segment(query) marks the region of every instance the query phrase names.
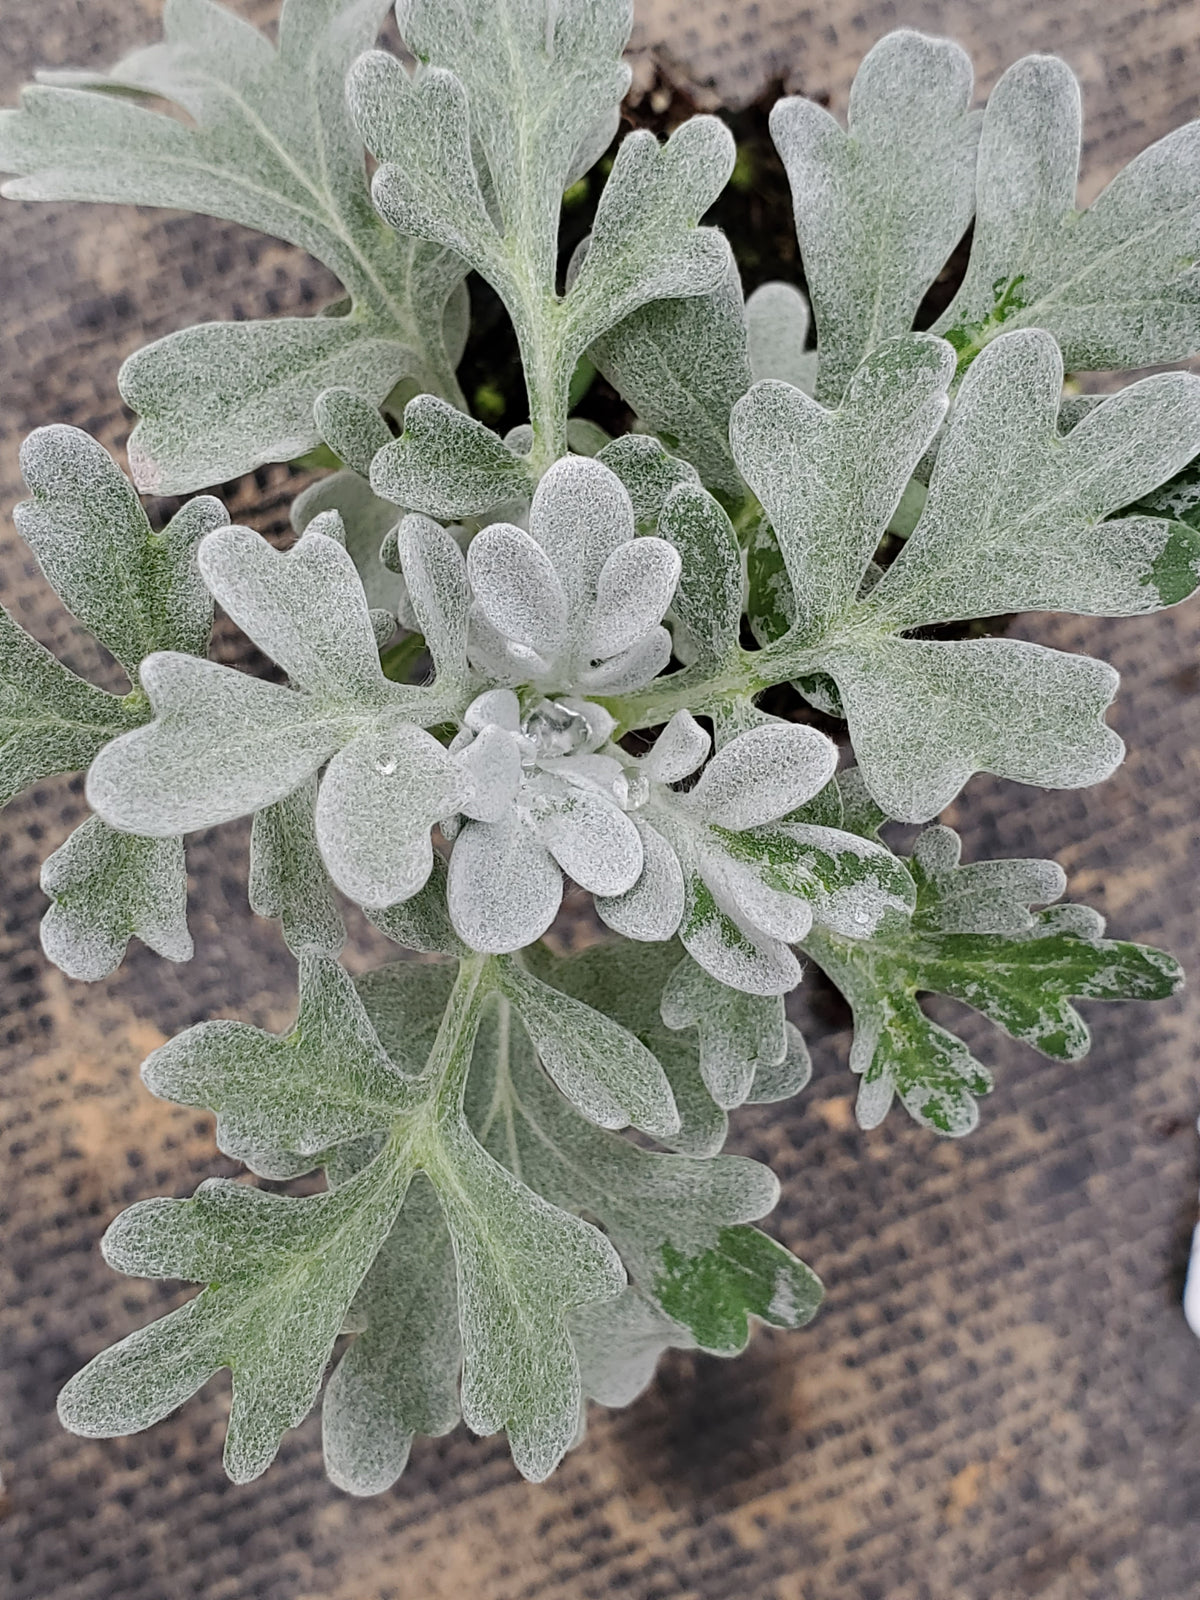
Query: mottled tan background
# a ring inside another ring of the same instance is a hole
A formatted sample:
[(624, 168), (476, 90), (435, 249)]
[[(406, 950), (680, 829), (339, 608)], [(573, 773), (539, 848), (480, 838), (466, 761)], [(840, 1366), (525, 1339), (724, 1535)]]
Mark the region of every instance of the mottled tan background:
[[(1200, 1590), (1200, 1350), (1177, 1309), (1198, 1180), (1196, 1025), (1200, 986), (1171, 1006), (1096, 1012), (1100, 1044), (1084, 1065), (1052, 1065), (973, 1026), (999, 1076), (979, 1133), (963, 1144), (938, 1143), (897, 1116), (871, 1135), (853, 1126), (845, 1028), (799, 1006), (814, 1043), (816, 1083), (797, 1103), (740, 1115), (733, 1145), (773, 1162), (785, 1187), (772, 1227), (827, 1279), (829, 1304), (806, 1334), (760, 1334), (739, 1363), (674, 1357), (642, 1402), (620, 1416), (596, 1412), (588, 1440), (546, 1487), (521, 1483), (500, 1440), (423, 1442), (397, 1490), (365, 1504), (339, 1495), (322, 1480), (316, 1418), (292, 1435), (266, 1479), (233, 1488), (218, 1467), (227, 1382), (219, 1378), (177, 1418), (132, 1441), (83, 1442), (60, 1433), (52, 1411), (58, 1385), (96, 1350), (180, 1298), (177, 1289), (122, 1280), (102, 1266), (96, 1240), (122, 1205), (230, 1169), (214, 1150), (209, 1120), (153, 1102), (135, 1078), (139, 1059), (165, 1035), (217, 1010), (278, 1026), (288, 1017), (294, 974), (272, 931), (245, 911), (243, 828), (198, 839), (191, 851), (196, 962), (179, 970), (138, 951), (111, 982), (87, 991), (48, 969), (37, 948), (37, 863), (82, 816), (78, 783), (43, 784), (0, 820), (4, 1061), (0, 1382), (0, 1567), (13, 1600), (522, 1600), (630, 1595), (638, 1600), (1192, 1600)], [(18, 439), (38, 422), (71, 420), (120, 447), (129, 428), (113, 382), (119, 360), (149, 338), (200, 319), (309, 310), (332, 287), (294, 251), (222, 223), (112, 208), (6, 206), (0, 213), (0, 541), (0, 592), (23, 620), (82, 670), (99, 670), (86, 642), (72, 636), (11, 529)], [(637, 43), (728, 104), (750, 99), (773, 76), (843, 106), (855, 60), (885, 30), (902, 22), (955, 34), (973, 50), (985, 86), (1015, 55), (1042, 48), (1065, 54), (1087, 92), (1086, 188), (1090, 194), (1145, 143), (1200, 111), (1200, 8), (1194, 0), (826, 0), (822, 3), (643, 0)], [(1168, 944), (1200, 979), (1195, 907), (1200, 606), (1116, 624), (1036, 619), (1034, 637), (1108, 655), (1126, 680), (1113, 720), (1132, 747), (1128, 765), (1101, 790), (1056, 796), (977, 779), (958, 809), (970, 853), (1055, 853), (1119, 933)], [(0, 97), (7, 104), (33, 67), (103, 62), (156, 32), (158, 0), (5, 0)], [(278, 469), (232, 491), (237, 515), (279, 526), (287, 474)]]

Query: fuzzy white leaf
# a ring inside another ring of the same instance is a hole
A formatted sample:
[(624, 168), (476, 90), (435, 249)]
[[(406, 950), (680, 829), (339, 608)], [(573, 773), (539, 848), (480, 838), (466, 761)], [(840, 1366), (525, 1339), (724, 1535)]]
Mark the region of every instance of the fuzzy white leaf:
[(563, 892), (561, 871), (535, 833), (512, 811), (496, 823), (467, 822), (455, 841), (450, 863), (448, 901), (454, 928), (471, 949), (503, 954), (523, 948), (542, 936), (557, 915)]
[(389, 337), (385, 328), (367, 331), (355, 317), (307, 317), (257, 321), (204, 323), (164, 337), (131, 355), (121, 367), (117, 382), (123, 399), (142, 418), (129, 441), (130, 468), (136, 483), (145, 493), (184, 493), (243, 474), (262, 464), (302, 455), (319, 441), (313, 410), (315, 397), (328, 388), (350, 384), (374, 402), (381, 402), (403, 377), (416, 377), (420, 363), (414, 351)]
[(664, 989), (661, 1002), (662, 1019), (668, 1027), (679, 1031), (695, 1026), (699, 1033), (700, 1068), (705, 1081), (719, 1104), (732, 1107), (744, 1103), (759, 1073), (777, 1067), (785, 1061), (789, 1046), (782, 998), (751, 995), (724, 986), (695, 962), (686, 959), (675, 968)]
[(250, 847), (249, 896), (251, 908), (259, 916), (280, 919), (284, 940), (295, 955), (314, 949), (335, 956), (345, 943), (345, 928), (320, 855), (315, 829), (316, 782), (313, 778), (284, 799), (254, 814)]
[(745, 309), (748, 333), (750, 364), (753, 382), (772, 380), (785, 382), (810, 395), (815, 391), (817, 354), (806, 349), (811, 317), (808, 301), (801, 291), (790, 283), (776, 281), (762, 284), (747, 300)]
[[(970, 933), (1018, 936), (1029, 931), (1035, 924), (1033, 905), (1047, 905), (1059, 900), (1067, 888), (1067, 876), (1057, 862), (1038, 859), (1007, 859), (961, 864), (961, 838), (949, 827), (933, 826), (924, 830), (913, 845), (912, 863), (924, 895), (918, 920), (919, 926), (935, 925), (938, 933)], [(1103, 926), (1094, 931), (1097, 938), (1103, 934)], [(928, 901), (935, 902), (930, 912)]]
[(596, 658), (610, 658), (627, 650), (655, 628), (667, 610), (680, 575), (681, 561), (678, 551), (662, 539), (647, 537), (632, 540), (612, 551), (597, 579), (597, 598), (583, 643), (585, 652)]
[(54, 655), (22, 629), (6, 610), (0, 609), (0, 804), (5, 804), (29, 784), (48, 776), (85, 767), (109, 740), (137, 726), (142, 717), (119, 696), (102, 691), (69, 671)]
[(599, 203), (588, 249), (565, 302), (571, 351), (580, 355), (603, 333), (649, 302), (704, 294), (716, 288), (729, 270), (729, 247), (715, 230), (698, 228), (696, 224), (718, 197), (733, 170), (735, 150), (731, 133), (717, 118), (700, 116), (683, 123), (663, 146), (648, 130), (631, 133), (622, 143)]
[(458, 1384), (461, 1359), (455, 1265), (452, 1246), (436, 1193), (424, 1174), (416, 1174), (411, 1183), (402, 1210), (359, 1291), (353, 1309), (367, 1324), (337, 1365), (327, 1385), (322, 1410), (323, 1449), (327, 1471), (335, 1486), (355, 1495), (376, 1495), (390, 1488), (404, 1470), (414, 1435), (441, 1436), (459, 1421)]
[[(384, 1131), (417, 1100), (414, 1079), (390, 1058), (350, 977), (335, 959), (309, 951), (299, 960), (299, 1006), (294, 1024), (280, 1035), (227, 1019), (195, 1024), (152, 1052), (142, 1064), (142, 1078), (151, 1093), (178, 1104), (204, 1108), (216, 1114), (218, 1148), (262, 1172), (261, 1152), (270, 1151), (293, 1157), (295, 1172), (311, 1170), (332, 1149)], [(401, 1056), (404, 1067), (418, 1070), (424, 1062)]]
[(1051, 56), (1031, 56), (1017, 62), (1001, 77), (988, 102), (980, 145), (976, 221), (968, 270), (957, 296), (935, 327), (952, 339), (966, 361), (1003, 329), (1045, 327), (1061, 346), (1068, 367), (1076, 369), (1136, 367), (1182, 359), (1200, 347), (1200, 284), (1195, 265), (1200, 248), (1200, 122), (1188, 123), (1139, 154), (1083, 213), (1075, 209), (1081, 133), (1080, 89), (1067, 65)]
[(340, 516), (345, 533), (346, 545), (361, 579), (368, 606), (383, 608), (400, 617), (402, 625), (410, 627), (415, 624), (407, 598), (407, 590), (402, 578), (385, 567), (381, 559), (381, 547), (397, 521), (397, 507), (373, 495), (367, 481), (355, 472), (345, 469), (320, 479), (301, 492), (292, 503), (290, 519), (296, 534), (303, 534), (316, 517), (335, 510)]
[[(737, 497), (744, 489), (729, 446), (729, 419), (733, 407), (753, 382), (747, 350), (747, 328), (740, 276), (730, 251), (725, 273), (714, 290), (684, 299), (657, 300), (642, 307), (601, 337), (589, 350), (590, 358), (636, 413), (642, 425), (672, 440), (674, 450), (696, 468), (707, 486)], [(641, 436), (633, 435), (616, 442), (619, 454), (632, 447)]]
[(521, 712), (519, 697), (510, 689), (500, 688), (485, 691), (474, 699), (464, 713), (463, 721), (466, 728), (478, 732), (491, 725), (515, 734), (520, 730)]
[(853, 376), (840, 408), (828, 411), (790, 385), (758, 383), (733, 412), (732, 444), (742, 470), (769, 516), (791, 584), (793, 612), (800, 638), (818, 635), (856, 596), (861, 579), (905, 486), (944, 417), (947, 406), (946, 393), (954, 371), (954, 354), (946, 342), (920, 334), (892, 340), (873, 352)]
[(158, 954), (178, 963), (192, 959), (193, 946), (187, 925), (187, 878), (182, 840), (139, 838), (116, 832), (98, 817), (91, 817), (45, 860), (41, 872), (41, 888), (53, 903), (41, 922), (41, 940), (46, 956), (71, 978), (93, 982), (108, 975), (121, 963), (130, 937), (136, 936)]
[(811, 799), (830, 780), (837, 765), (837, 750), (830, 740), (812, 728), (791, 724), (771, 724), (747, 731), (724, 747), (711, 761), (688, 796), (689, 808), (709, 824), (736, 831), (761, 825), (782, 816)]
[(641, 840), (643, 852), (643, 870), (633, 886), (618, 896), (595, 896), (596, 913), (608, 927), (627, 938), (645, 942), (666, 941), (677, 932), (684, 913), (684, 882), (682, 870), (675, 852), (658, 831), (634, 815), (633, 819)]
[(788, 944), (799, 943), (812, 927), (813, 911), (807, 900), (776, 888), (768, 879), (769, 874), (738, 858), (714, 842), (706, 845), (695, 864), (720, 910), (752, 940), (762, 936)]
[(568, 875), (585, 888), (599, 895), (618, 895), (631, 888), (641, 872), (643, 857), (640, 837), (631, 819), (591, 786), (570, 784), (561, 780), (545, 777), (527, 782), (522, 797), (541, 842)]
[(1119, 684), (1116, 672), (1104, 662), (1065, 654), (1023, 641), (994, 639), (942, 642), (886, 639), (859, 654), (849, 650), (830, 657), (844, 702), (854, 748), (873, 796), (889, 815), (907, 821), (929, 820), (950, 803), (972, 772), (985, 771), (1020, 782), (1063, 788), (1085, 787), (1107, 778), (1123, 758), (1124, 743), (1102, 720)]
[(37, 429), (21, 446), (21, 470), (34, 498), (15, 507), (14, 522), (66, 607), (117, 659), (134, 681), (141, 659), (157, 650), (172, 649), (204, 655), (212, 625), (212, 603), (197, 570), (197, 547), (205, 534), (229, 521), (223, 505), (207, 496), (184, 506), (160, 534), (154, 533), (131, 485), (101, 445), (77, 428), (59, 425)]
[(483, 1150), (460, 1123), (443, 1134), (443, 1151), (431, 1174), (441, 1199), (456, 1255), (463, 1354), (462, 1410), (467, 1426), (484, 1435), (505, 1427), (516, 1466), (532, 1482), (547, 1477), (569, 1446), (577, 1426), (581, 1394), (578, 1366), (564, 1323), (565, 1313), (574, 1306), (612, 1297), (625, 1288), (625, 1274), (615, 1249), (597, 1229), (540, 1198)]
[(577, 686), (583, 693), (600, 696), (625, 694), (646, 685), (661, 673), (668, 665), (672, 651), (671, 635), (665, 627), (657, 627), (622, 653), (592, 667), (581, 670), (576, 676)]
[(631, 501), (619, 479), (602, 462), (572, 456), (556, 462), (543, 477), (531, 506), (529, 534), (544, 549), (564, 588), (571, 617), (581, 616), (595, 598), (600, 572), (617, 547), (634, 538), (636, 532)]
[(1063, 441), (1056, 424), (1063, 379), (1062, 355), (1050, 334), (1031, 329), (1002, 334), (976, 359), (963, 384), (940, 451), (923, 514), (898, 559), (871, 592), (870, 606), (893, 627), (906, 628), (1025, 610), (1121, 616), (1151, 611), (1183, 599), (1200, 583), (1200, 535), (1184, 524), (1142, 516), (1103, 520), (1170, 477), (1200, 451), (1200, 378), (1184, 373), (1159, 374), (1132, 385), (1095, 407)]
[(673, 1322), (632, 1287), (618, 1297), (574, 1310), (568, 1322), (579, 1359), (584, 1390), (589, 1397), (605, 1407), (622, 1408), (632, 1403), (652, 1381), (660, 1357), (669, 1348), (693, 1349), (695, 1341), (685, 1328)]
[[(20, 174), (4, 191), (28, 199), (87, 199), (191, 209), (278, 235), (318, 258), (340, 278), (352, 301), (347, 316), (213, 324), (163, 339), (127, 363), (121, 381), (129, 403), (147, 408), (129, 446), (135, 480), (148, 491), (178, 493), (235, 477), (264, 462), (290, 458), (319, 442), (312, 405), (323, 388), (344, 383), (378, 402), (403, 378), (459, 399), (445, 334), (444, 308), (463, 278), (463, 264), (442, 250), (391, 234), (371, 212), (360, 142), (354, 133), (342, 89), (353, 57), (374, 42), (386, 0), (327, 6), (288, 0), (281, 15), (277, 47), (235, 14), (207, 0), (168, 0), (162, 43), (134, 52), (107, 73), (53, 73), (24, 94), (20, 111), (0, 113), (0, 168)], [(187, 121), (135, 103), (143, 95), (162, 97), (187, 111)]]
[[(629, 70), (620, 60), (633, 18), (628, 0), (560, 6), (545, 0), (461, 0), (453, 12), (433, 0), (403, 0), (397, 11), (402, 37), (430, 72), (448, 68), (464, 86), (470, 113), (470, 135), (478, 142), (505, 238), (525, 255), (536, 283), (552, 281), (560, 199), (584, 148), (593, 148), (598, 124), (611, 117), (628, 87)], [(415, 154), (410, 143), (386, 151), (389, 159), (411, 168)]]
[[(847, 718), (864, 780), (874, 800), (895, 818), (926, 821), (951, 800), (972, 771), (985, 770), (1031, 784), (1072, 787), (1098, 782), (1118, 764), (1124, 746), (1102, 721), (1117, 679), (1105, 665), (1011, 640), (935, 641), (904, 638), (901, 632), (944, 620), (995, 615), (1018, 603), (1108, 613), (1153, 610), (1191, 593), (1200, 577), (1200, 539), (1189, 526), (1148, 517), (1101, 520), (1196, 448), (1199, 390), (1189, 375), (1154, 377), (1095, 407), (1063, 438), (1056, 424), (1061, 361), (1048, 334), (1023, 328), (994, 341), (973, 365), (938, 453), (937, 488), (898, 561), (873, 587), (860, 586), (901, 486), (933, 430), (949, 365), (949, 346), (922, 336), (892, 342), (860, 368), (838, 413), (828, 413), (781, 385), (756, 387), (735, 413), (735, 445), (742, 465), (777, 527), (800, 618), (781, 648), (794, 677), (828, 674)], [(884, 379), (882, 412), (866, 379), (877, 367), (892, 378), (926, 351), (927, 380), (912, 394)], [(874, 498), (855, 489), (859, 481), (885, 484)]]
[(629, 494), (638, 529), (652, 530), (657, 526), (665, 502), (672, 490), (682, 483), (699, 484), (699, 475), (689, 463), (669, 454), (659, 440), (643, 434), (627, 434), (619, 437), (603, 448), (599, 455), (600, 462), (616, 474)]
[(482, 728), (469, 745), (458, 756), (458, 761), (473, 786), (473, 794), (462, 802), (463, 814), (477, 821), (492, 823), (499, 821), (516, 799), (522, 781), (522, 762), (520, 746), (509, 731), (495, 724)]
[(755, 996), (766, 997), (786, 994), (800, 981), (801, 965), (786, 944), (763, 934), (750, 934), (722, 909), (702, 876), (693, 869), (685, 872), (685, 909), (679, 937), (694, 961), (721, 984)]
[(366, 400), (352, 388), (336, 387), (320, 392), (314, 405), (314, 418), (323, 440), (340, 460), (362, 478), (368, 478), (373, 458), (392, 440), (392, 436), (377, 406)]
[(642, 769), (646, 777), (654, 782), (669, 784), (678, 782), (694, 773), (708, 756), (711, 746), (710, 736), (686, 710), (675, 715), (663, 730), (652, 749), (643, 760)]
[(595, 1009), (537, 979), (514, 961), (501, 969), (500, 988), (516, 1009), (545, 1069), (560, 1090), (588, 1120), (604, 1128), (621, 1128), (631, 1125), (655, 1137), (668, 1137), (679, 1131), (680, 1119), (668, 1081), (656, 1057), (630, 1032)]
[(773, 1064), (763, 1061), (758, 1065), (747, 1100), (748, 1104), (772, 1104), (795, 1097), (809, 1084), (812, 1072), (812, 1062), (805, 1040), (796, 1026), (789, 1021), (785, 1023), (786, 1039), (786, 1054), (781, 1062)]
[(815, 921), (851, 939), (871, 936), (888, 915), (908, 918), (914, 907), (914, 887), (903, 863), (882, 844), (834, 827), (788, 818), (724, 841), (727, 852), (753, 868), (779, 890), (806, 903)]
[(395, 57), (379, 50), (358, 57), (347, 78), (348, 99), (363, 139), (380, 163), (372, 180), (371, 195), (383, 219), (399, 232), (412, 234), (452, 251), (486, 276), (496, 274), (500, 241), (490, 217), (472, 159), (468, 100), (462, 83), (453, 73), (437, 67), (424, 68), (412, 77)]
[[(511, 1161), (553, 1204), (597, 1217), (620, 1251), (639, 1290), (704, 1349), (730, 1355), (744, 1348), (749, 1336), (748, 1316), (753, 1314), (777, 1326), (795, 1326), (812, 1316), (819, 1301), (820, 1287), (806, 1267), (763, 1234), (744, 1225), (764, 1215), (776, 1202), (779, 1188), (768, 1170), (756, 1163), (726, 1156), (698, 1159), (650, 1151), (586, 1123), (544, 1077), (516, 1018), (505, 1028), (503, 1015), (481, 1034), (476, 1061), (480, 1097), (475, 1108), (483, 1139), (499, 1158)], [(509, 1115), (492, 1116), (489, 1106), (503, 1105)]]
[(745, 588), (742, 551), (730, 519), (718, 502), (697, 485), (684, 484), (674, 488), (665, 501), (659, 521), (660, 534), (679, 551), (683, 570), (673, 602), (674, 621), (689, 643), (693, 664), (709, 668), (728, 660), (739, 647)]
[(212, 592), (231, 618), (303, 689), (323, 704), (382, 706), (395, 692), (382, 673), (365, 595), (351, 556), (340, 542), (312, 529), (286, 554), (275, 550), (262, 536), (246, 528), (229, 527), (208, 535), (200, 548), (200, 568)]
[(321, 784), (316, 811), (316, 833), (322, 855), (333, 881), (352, 899), (364, 906), (383, 908), (414, 895), (426, 882), (432, 867), (431, 827), (441, 818), (457, 811), (470, 791), (468, 776), (432, 736), (404, 721), (381, 719), (373, 728), (359, 735), (333, 758)]
[(494, 628), (506, 638), (552, 659), (564, 642), (568, 618), (567, 601), (562, 582), (544, 549), (533, 537), (513, 525), (499, 523), (482, 530), (471, 543), (466, 560), (476, 604)]
[(957, 45), (903, 29), (885, 37), (864, 57), (851, 90), (847, 133), (829, 113), (811, 101), (793, 97), (776, 103), (770, 128), (789, 176), (804, 267), (818, 332), (818, 395), (826, 402), (838, 400), (857, 365), (881, 342), (910, 328), (919, 304), (972, 218), (980, 114), (970, 110), (972, 71), (969, 59)]
[(107, 744), (89, 769), (86, 791), (89, 805), (112, 826), (123, 831), (162, 838), (212, 826), (276, 803), (302, 785), (341, 745), (344, 730), (336, 719), (323, 714), (307, 697), (218, 665), (187, 656), (165, 653), (146, 658), (140, 676), (155, 713), (155, 721)]
[(451, 534), (427, 518), (415, 514), (403, 518), (396, 531), (397, 550), (414, 616), (434, 662), (440, 687), (461, 688), (467, 677), (466, 649), (470, 600), (466, 563), (460, 548)]
[(410, 1178), (408, 1165), (389, 1149), (353, 1180), (333, 1192), (298, 1199), (219, 1179), (203, 1184), (191, 1200), (160, 1199), (141, 1202), (122, 1214), (104, 1236), (105, 1257), (116, 1269), (143, 1276), (187, 1279), (207, 1285), (197, 1297), (95, 1357), (59, 1394), (59, 1416), (65, 1427), (88, 1438), (139, 1432), (172, 1412), (225, 1365), (234, 1371), (234, 1393), (225, 1448), (225, 1468), (234, 1482), (245, 1483), (260, 1475), (276, 1456), (283, 1433), (301, 1422), (312, 1406), (351, 1301), (391, 1227)]
[(409, 402), (404, 415), (404, 434), (398, 439), (385, 441), (369, 466), (369, 475), (374, 493), (398, 504), (445, 520), (481, 515), (503, 505), (530, 500), (537, 483), (527, 464), (489, 429), (433, 395), (420, 395)]

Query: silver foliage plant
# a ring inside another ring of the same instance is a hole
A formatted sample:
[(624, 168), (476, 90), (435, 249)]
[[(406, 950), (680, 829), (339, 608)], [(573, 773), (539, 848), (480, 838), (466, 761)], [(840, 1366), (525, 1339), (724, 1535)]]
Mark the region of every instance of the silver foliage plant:
[[(1166, 371), (1096, 401), (1065, 395), (1064, 372), (1178, 362), (1200, 348), (1200, 123), (1162, 140), (1078, 211), (1079, 90), (1061, 61), (1019, 60), (975, 111), (970, 63), (954, 44), (899, 31), (872, 49), (854, 82), (847, 127), (807, 99), (781, 100), (771, 125), (791, 182), (807, 287), (769, 283), (746, 299), (727, 239), (701, 222), (733, 170), (733, 139), (712, 116), (620, 141), (585, 246), (559, 264), (561, 196), (611, 146), (626, 85), (630, 0), (399, 0), (398, 27), (416, 65), (373, 49), (384, 0), (285, 0), (274, 43), (210, 0), (166, 0), (165, 38), (103, 74), (49, 74), (0, 120), (7, 195), (186, 207), (275, 232), (333, 268), (347, 297), (311, 319), (214, 323), (169, 335), (126, 361), (119, 388), (139, 418), (128, 453), (138, 488), (179, 496), (325, 443), (342, 464), (296, 500), (292, 548), (278, 549), (201, 495), (157, 531), (107, 452), (74, 427), (46, 426), (25, 443), (18, 526), (59, 597), (129, 675), (125, 695), (80, 680), (5, 614), (0, 625), (0, 800), (51, 774), (84, 769), (92, 816), (44, 864), (44, 951), (72, 978), (104, 978), (134, 936), (174, 962), (189, 958), (184, 836), (250, 814), (250, 904), (279, 923), (299, 966), (299, 1014), (279, 1037), (236, 1021), (203, 1021), (155, 1051), (141, 1069), (150, 1092), (215, 1113), (218, 1146), (267, 1181), (324, 1170), (325, 1190), (305, 1196), (221, 1180), (125, 1211), (102, 1244), (118, 1271), (202, 1284), (198, 1296), (99, 1355), (62, 1391), (62, 1421), (89, 1437), (145, 1429), (230, 1367), (229, 1474), (254, 1478), (324, 1390), (325, 1457), (335, 1484), (368, 1495), (397, 1480), (416, 1434), (506, 1431), (520, 1472), (541, 1480), (581, 1434), (586, 1400), (627, 1405), (669, 1347), (738, 1353), (754, 1320), (794, 1329), (816, 1313), (822, 1286), (807, 1266), (755, 1226), (778, 1199), (766, 1167), (722, 1152), (732, 1109), (795, 1095), (811, 1068), (784, 1004), (808, 957), (851, 1004), (860, 1124), (875, 1127), (894, 1103), (942, 1136), (972, 1129), (989, 1070), (920, 1007), (921, 993), (952, 995), (1052, 1058), (1079, 1058), (1090, 1038), (1071, 1001), (1165, 997), (1181, 980), (1169, 956), (1111, 940), (1047, 860), (961, 864), (958, 837), (933, 821), (975, 772), (1065, 789), (1105, 779), (1124, 752), (1104, 718), (1118, 681), (1107, 664), (1016, 639), (932, 630), (1020, 610), (1136, 615), (1183, 601), (1200, 576), (1200, 379)], [(527, 377), (530, 422), (502, 438), (468, 414), (458, 380), (471, 271), (489, 282), (512, 318)], [(607, 375), (640, 420), (617, 440), (569, 412), (573, 375), (586, 359)], [(570, 878), (614, 938), (567, 960), (543, 944)], [(358, 978), (341, 965), (344, 896), (410, 956)], [(206, 659), (215, 600), (286, 680), (264, 681)], [(757, 699), (781, 684), (847, 725), (850, 763), (816, 726), (770, 716)], [(973, 222), (966, 277), (932, 332), (911, 331), (925, 293)], [(903, 856), (880, 837), (889, 820), (928, 825)]]

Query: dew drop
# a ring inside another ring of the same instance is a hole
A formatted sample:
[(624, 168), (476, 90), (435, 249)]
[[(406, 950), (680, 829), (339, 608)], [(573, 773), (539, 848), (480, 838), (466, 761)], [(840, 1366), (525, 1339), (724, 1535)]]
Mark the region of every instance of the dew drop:
[(522, 730), (535, 744), (539, 755), (544, 759), (568, 756), (586, 748), (590, 738), (590, 730), (587, 720), (578, 712), (558, 702), (543, 700), (526, 716)]
[(643, 774), (630, 772), (627, 776), (627, 797), (626, 804), (628, 809), (637, 809), (645, 805), (650, 797), (650, 784)]

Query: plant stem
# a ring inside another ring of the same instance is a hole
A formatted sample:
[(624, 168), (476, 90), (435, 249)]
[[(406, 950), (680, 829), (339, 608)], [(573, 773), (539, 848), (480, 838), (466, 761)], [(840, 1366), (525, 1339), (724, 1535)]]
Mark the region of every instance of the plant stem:
[(436, 1124), (451, 1120), (459, 1114), (484, 1000), (491, 991), (493, 960), (490, 956), (475, 953), (462, 960), (426, 1068), (433, 1091), (427, 1104), (431, 1121)]
[(530, 466), (539, 477), (556, 461), (567, 453), (566, 424), (566, 394), (560, 378), (561, 357), (557, 325), (558, 302), (546, 296), (540, 296), (535, 306), (526, 309), (527, 332), (520, 335), (522, 357), (525, 368), (533, 442), (529, 459)]
[(701, 715), (711, 711), (724, 702), (745, 699), (771, 686), (776, 680), (763, 678), (754, 667), (759, 652), (738, 651), (713, 677), (704, 678), (686, 670), (652, 682), (645, 689), (620, 697), (598, 697), (599, 701), (617, 721), (614, 740), (632, 731), (664, 724), (681, 709)]
[(539, 477), (567, 452), (566, 430), (570, 374), (562, 378), (562, 304), (554, 290), (553, 277), (542, 281), (535, 264), (511, 244), (502, 265), (492, 281), (506, 304), (516, 334), (525, 377), (533, 441), (528, 464)]

